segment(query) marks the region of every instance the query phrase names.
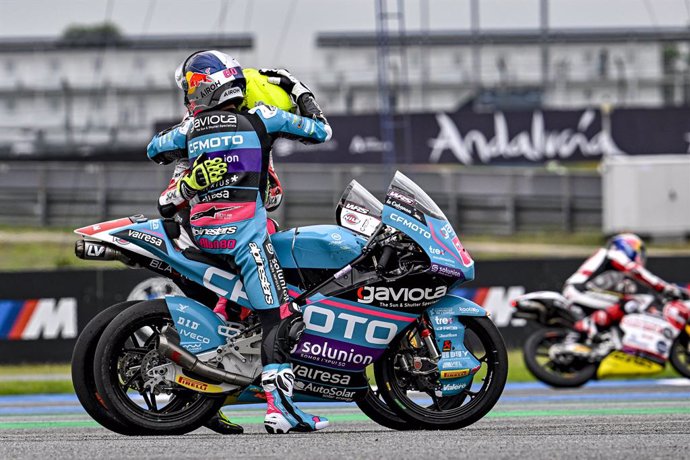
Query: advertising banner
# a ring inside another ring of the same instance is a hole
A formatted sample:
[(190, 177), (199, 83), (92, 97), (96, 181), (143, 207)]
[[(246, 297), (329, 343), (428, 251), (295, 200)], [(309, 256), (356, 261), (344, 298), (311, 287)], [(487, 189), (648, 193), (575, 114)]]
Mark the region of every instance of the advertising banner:
[[(540, 164), (554, 160), (565, 162), (582, 161), (600, 161), (603, 157), (617, 155), (686, 154), (690, 145), (690, 109), (622, 109), (614, 111), (603, 121), (601, 111), (595, 109), (558, 111), (554, 110), (481, 113), (462, 111), (454, 113), (422, 113), (396, 116), (394, 122), (396, 137), (395, 159), (398, 163), (479, 165), (502, 164)], [(385, 146), (379, 134), (379, 117), (375, 115), (337, 116), (328, 118), (333, 127), (333, 140), (323, 145), (307, 146), (292, 142), (279, 141), (274, 150), (276, 161), (338, 163), (384, 163)]]
[[(131, 291), (142, 281), (151, 277), (151, 273), (143, 270), (63, 270), (65, 271), (0, 273), (0, 363), (42, 362), (70, 362), (73, 348), (79, 333), (98, 312), (110, 305), (126, 300)], [(143, 291), (139, 296), (146, 295)]]
[[(395, 142), (394, 155), (384, 156), (389, 146), (381, 136), (381, 118), (376, 114), (329, 115), (328, 119), (333, 129), (333, 138), (324, 144), (310, 145), (279, 139), (274, 145), (273, 151), (275, 162), (362, 164), (382, 164), (393, 162), (401, 164), (510, 165), (539, 165), (551, 161), (569, 162), (598, 161), (607, 156), (622, 155), (687, 154), (690, 146), (690, 108), (617, 109), (604, 114), (598, 107), (576, 110), (541, 110), (482, 112), (463, 110), (455, 112), (424, 112), (395, 115), (392, 123)], [(127, 145), (88, 146), (88, 156), (65, 147), (37, 150), (34, 154), (15, 159), (77, 161), (146, 161), (145, 142), (138, 146)], [(180, 120), (170, 119), (156, 123), (151, 135), (176, 124)]]
[[(169, 288), (147, 270), (66, 270), (51, 272), (0, 273), (0, 363), (43, 362), (69, 362), (77, 335), (97, 313), (108, 306), (132, 298), (144, 299), (158, 297)], [(508, 347), (519, 347), (531, 329), (524, 321), (512, 318), (511, 300), (524, 293), (539, 290), (561, 290), (564, 280), (576, 270), (584, 260), (567, 258), (563, 259), (535, 259), (477, 262), (476, 280), (453, 292), (474, 301), (489, 311), (492, 319), (499, 327)], [(666, 280), (686, 286), (689, 280), (690, 258), (686, 257), (651, 258), (648, 266), (653, 272)]]

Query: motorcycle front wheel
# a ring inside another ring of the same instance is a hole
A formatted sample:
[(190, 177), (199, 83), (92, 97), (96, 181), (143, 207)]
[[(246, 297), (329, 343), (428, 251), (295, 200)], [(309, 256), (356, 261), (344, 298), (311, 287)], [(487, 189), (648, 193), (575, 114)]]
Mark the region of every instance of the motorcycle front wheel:
[(105, 329), (96, 349), (94, 357), (94, 375), (97, 389), (106, 408), (117, 415), (120, 420), (131, 427), (141, 428), (148, 434), (175, 435), (188, 433), (198, 428), (220, 409), (225, 398), (213, 398), (176, 385), (148, 387), (144, 386), (147, 369), (168, 362), (155, 349), (156, 339), (163, 327), (173, 324), (165, 301), (160, 299), (138, 303), (125, 310), (113, 319)]
[(413, 349), (421, 356), (428, 353), (414, 330), (408, 331), (391, 344), (382, 358), (375, 363), (375, 372), (381, 395), (389, 407), (416, 429), (437, 430), (454, 430), (471, 425), (487, 414), (500, 398), (507, 379), (508, 365), (507, 352), (502, 338), (495, 324), (489, 318), (462, 317), (458, 318), (465, 326), (465, 346), (482, 365), (474, 377), (473, 383), (455, 396), (439, 396), (432, 386), (438, 386), (438, 373), (422, 377), (412, 374), (398, 365), (401, 354), (406, 353)]
[(557, 362), (551, 359), (549, 352), (550, 347), (565, 340), (570, 331), (563, 329), (539, 329), (527, 338), (523, 347), (523, 356), (525, 364), (529, 371), (540, 381), (554, 387), (565, 388), (579, 387), (595, 377), (599, 365), (578, 359), (573, 359), (567, 362)]
[(401, 431), (419, 429), (417, 425), (398, 416), (396, 412), (391, 409), (382, 398), (381, 391), (376, 384), (375, 380), (370, 379), (370, 388), (366, 395), (363, 399), (356, 402), (357, 405), (363, 413), (378, 424), (391, 429)]

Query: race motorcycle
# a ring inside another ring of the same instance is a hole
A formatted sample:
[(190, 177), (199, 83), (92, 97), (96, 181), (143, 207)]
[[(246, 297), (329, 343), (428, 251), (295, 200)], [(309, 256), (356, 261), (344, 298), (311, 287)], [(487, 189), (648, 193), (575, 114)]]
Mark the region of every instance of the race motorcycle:
[[(456, 429), (472, 424), (488, 413), (501, 395), (507, 376), (507, 353), (501, 336), (485, 310), (468, 300), (452, 294), (453, 288), (474, 278), (474, 263), (439, 207), (411, 180), (397, 171), (388, 190), (384, 205), (354, 180), (349, 184), (336, 209), (337, 225), (313, 225), (273, 233), (265, 249), (280, 260), (289, 294), (302, 307), (306, 328), (292, 351), (296, 401), (353, 401), (373, 420), (392, 429)], [(75, 244), (78, 257), (93, 260), (119, 260), (129, 266), (144, 267), (175, 280), (187, 296), (168, 296), (164, 299), (116, 304), (95, 317), (79, 338), (73, 357), (73, 375), (78, 395), (87, 412), (105, 427), (123, 434), (182, 434), (196, 429), (223, 405), (264, 402), (260, 379), (261, 324), (253, 314), (235, 323), (222, 320), (210, 309), (214, 301), (201, 299), (203, 290), (226, 298), (229, 304), (250, 309), (237, 269), (196, 248), (184, 226), (172, 220), (148, 220), (141, 215), (97, 224), (74, 230), (84, 237)], [(373, 366), (373, 377), (365, 369)]]
[[(523, 295), (513, 300), (513, 318), (521, 318), (537, 324), (539, 328), (528, 337), (523, 346), (523, 357), (527, 368), (538, 380), (555, 387), (578, 387), (593, 379), (600, 379), (609, 377), (653, 375), (662, 372), (668, 360), (678, 373), (690, 379), (690, 343), (688, 339), (690, 332), (690, 303), (687, 291), (683, 291), (684, 300), (666, 299), (649, 294), (639, 294), (625, 297), (623, 301), (633, 300), (640, 303), (642, 313), (626, 314), (619, 323), (588, 338), (573, 330), (575, 322), (593, 313), (595, 309), (571, 303), (558, 292), (540, 291)], [(659, 304), (664, 305), (659, 312), (654, 305)]]

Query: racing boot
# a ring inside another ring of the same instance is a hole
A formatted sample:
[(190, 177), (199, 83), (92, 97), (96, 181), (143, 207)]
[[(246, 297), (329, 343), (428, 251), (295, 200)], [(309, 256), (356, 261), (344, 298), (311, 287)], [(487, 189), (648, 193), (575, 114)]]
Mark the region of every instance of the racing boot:
[(217, 414), (210, 418), (204, 425), (205, 427), (210, 429), (215, 432), (221, 434), (242, 434), (244, 430), (242, 426), (231, 422), (223, 413), (220, 409)]
[(264, 366), (262, 376), (262, 384), (266, 397), (268, 407), (264, 421), (264, 425), (267, 432), (273, 434), (287, 433), (291, 431), (302, 432), (310, 432), (325, 428), (330, 424), (326, 418), (308, 414), (300, 410), (293, 404), (292, 397), (295, 377), (290, 364), (271, 364)]
[[(624, 316), (626, 312), (620, 305), (616, 304), (601, 310), (596, 311), (590, 315), (578, 321), (574, 325), (574, 330), (582, 334), (586, 339), (590, 341), (600, 332), (608, 330), (614, 323), (617, 324)], [(633, 311), (634, 306), (632, 306), (630, 311)]]
[(591, 316), (589, 316), (577, 321), (574, 325), (574, 330), (581, 335), (580, 337), (570, 336), (568, 342), (576, 342), (580, 340), (585, 341), (589, 341), (593, 338), (598, 334), (599, 330), (595, 321)]

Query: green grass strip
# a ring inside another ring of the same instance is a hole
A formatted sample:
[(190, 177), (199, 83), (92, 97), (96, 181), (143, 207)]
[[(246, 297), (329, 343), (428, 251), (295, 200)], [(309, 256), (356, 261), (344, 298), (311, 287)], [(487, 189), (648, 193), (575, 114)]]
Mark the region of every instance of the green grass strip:
[(71, 381), (16, 381), (0, 381), (0, 395), (16, 395), (39, 394), (74, 394), (74, 388)]
[[(0, 380), (0, 395), (43, 394), (66, 394), (75, 392), (70, 380), (24, 381), (16, 380)], [(40, 365), (0, 365), (0, 376), (15, 376), (34, 374), (58, 374), (62, 375), (71, 373), (69, 364), (56, 364)], [(508, 375), (508, 382), (531, 382), (535, 380), (524, 364), (521, 350), (509, 350), (508, 355), (509, 368)], [(680, 376), (668, 365), (662, 373), (651, 376), (640, 376), (640, 378), (675, 378)], [(372, 371), (369, 379), (374, 380)]]

